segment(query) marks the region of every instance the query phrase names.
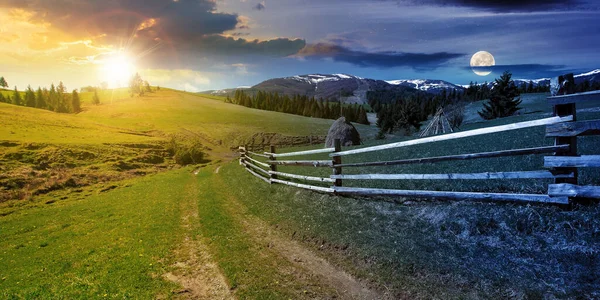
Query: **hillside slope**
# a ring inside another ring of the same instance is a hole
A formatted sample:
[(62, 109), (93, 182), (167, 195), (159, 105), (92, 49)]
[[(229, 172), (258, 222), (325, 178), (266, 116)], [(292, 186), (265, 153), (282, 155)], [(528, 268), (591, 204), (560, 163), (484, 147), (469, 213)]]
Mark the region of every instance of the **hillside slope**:
[[(323, 140), (333, 120), (317, 119), (252, 109), (198, 96), (194, 94), (164, 89), (144, 96), (131, 98), (123, 91), (106, 91), (101, 94), (101, 106), (90, 105), (91, 94), (82, 92), (83, 112), (76, 114), (60, 114), (49, 111), (0, 103), (0, 195), (0, 202), (17, 199), (25, 199), (63, 189), (75, 188), (114, 181), (163, 171), (175, 166), (177, 152), (185, 154), (188, 148), (204, 152), (204, 160), (226, 160), (232, 155), (230, 150), (244, 144), (265, 147), (273, 143), (280, 145), (295, 145), (317, 143)], [(373, 128), (360, 126), (368, 133), (375, 134)]]

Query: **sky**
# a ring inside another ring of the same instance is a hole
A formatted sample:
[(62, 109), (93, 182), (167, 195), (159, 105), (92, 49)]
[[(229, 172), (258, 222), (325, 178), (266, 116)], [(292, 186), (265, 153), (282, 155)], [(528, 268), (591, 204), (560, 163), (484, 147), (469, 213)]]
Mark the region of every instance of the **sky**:
[[(61, 81), (70, 89), (100, 85), (105, 81), (110, 87), (123, 86), (132, 72), (137, 72), (151, 84), (194, 92), (198, 91), (256, 85), (265, 79), (305, 74), (343, 73), (381, 80), (410, 79), (442, 79), (458, 84), (491, 81), (505, 70), (511, 71), (514, 78), (532, 79), (556, 76), (571, 72), (586, 72), (600, 67), (600, 1), (592, 0), (339, 0), (74, 0), (0, 0), (0, 76), (5, 77), (11, 88), (42, 87)], [(490, 75), (479, 76), (468, 66), (472, 55), (480, 50), (489, 51), (497, 61)]]

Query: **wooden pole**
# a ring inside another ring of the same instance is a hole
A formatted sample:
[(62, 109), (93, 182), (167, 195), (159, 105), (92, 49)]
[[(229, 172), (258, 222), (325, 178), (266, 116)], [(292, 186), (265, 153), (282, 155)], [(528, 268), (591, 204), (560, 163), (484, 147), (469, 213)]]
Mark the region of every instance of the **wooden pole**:
[[(332, 158), (333, 170), (333, 175), (342, 175), (342, 167), (336, 167), (336, 165), (338, 165), (342, 164), (341, 156), (335, 156)], [(341, 140), (339, 139), (335, 139), (334, 142), (334, 153), (336, 152), (340, 152), (341, 150)], [(343, 186), (342, 185), (342, 179), (336, 179), (334, 183), (334, 186), (339, 187)]]
[(248, 149), (247, 147), (249, 146), (245, 145), (244, 144), (243, 149), (241, 152), (241, 159), (242, 163), (245, 163), (246, 162), (246, 158), (245, 160), (247, 153)]
[[(274, 161), (276, 160), (276, 158), (273, 154), (277, 153), (276, 152), (276, 150), (275, 145), (270, 145), (270, 151), (271, 157), (270, 155), (269, 160)], [(270, 170), (274, 172), (277, 172), (277, 165), (275, 164), (270, 164)], [(277, 175), (271, 173), (270, 176), (271, 179), (278, 179)]]
[[(577, 136), (560, 136), (555, 138), (555, 145), (561, 145), (568, 144), (570, 147), (568, 151), (555, 152), (555, 156), (577, 156)], [(575, 91), (574, 75), (572, 73), (557, 77), (560, 87), (558, 94), (565, 95), (573, 94)], [(559, 117), (572, 115), (574, 123), (576, 120), (576, 103), (568, 103), (566, 104), (560, 104), (554, 105), (553, 110), (554, 116), (559, 116)], [(555, 184), (564, 184), (562, 183), (578, 185), (578, 170), (574, 167), (567, 167), (565, 168), (555, 168), (556, 173), (574, 174), (573, 178), (555, 178)]]

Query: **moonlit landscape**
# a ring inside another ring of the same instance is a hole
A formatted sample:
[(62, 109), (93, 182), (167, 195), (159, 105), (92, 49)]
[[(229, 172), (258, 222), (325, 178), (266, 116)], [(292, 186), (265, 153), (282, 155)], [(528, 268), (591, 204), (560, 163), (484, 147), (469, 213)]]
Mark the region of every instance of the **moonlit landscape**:
[(118, 0), (0, 0), (0, 299), (600, 299), (600, 3), (594, 0), (421, 0)]

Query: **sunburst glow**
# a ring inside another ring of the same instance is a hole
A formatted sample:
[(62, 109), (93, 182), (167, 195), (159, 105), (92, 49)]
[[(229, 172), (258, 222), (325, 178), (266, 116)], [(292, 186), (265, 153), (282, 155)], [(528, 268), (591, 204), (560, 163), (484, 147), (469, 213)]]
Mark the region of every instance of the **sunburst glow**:
[(135, 72), (135, 68), (131, 60), (124, 54), (120, 53), (111, 57), (107, 59), (102, 63), (101, 72), (101, 79), (109, 84), (109, 86), (113, 88), (126, 86), (128, 81)]

